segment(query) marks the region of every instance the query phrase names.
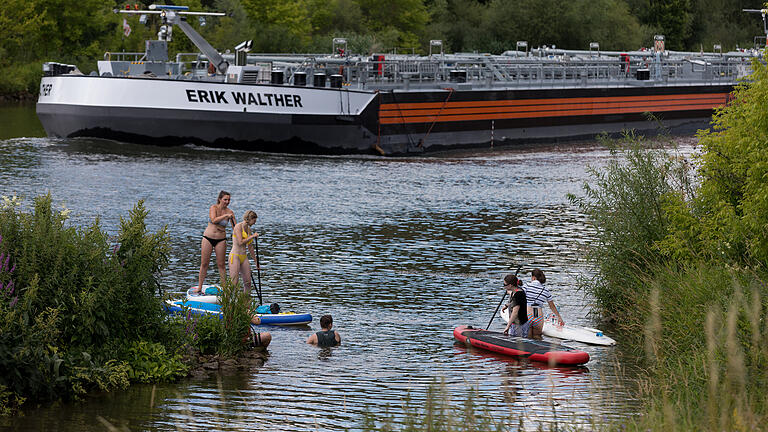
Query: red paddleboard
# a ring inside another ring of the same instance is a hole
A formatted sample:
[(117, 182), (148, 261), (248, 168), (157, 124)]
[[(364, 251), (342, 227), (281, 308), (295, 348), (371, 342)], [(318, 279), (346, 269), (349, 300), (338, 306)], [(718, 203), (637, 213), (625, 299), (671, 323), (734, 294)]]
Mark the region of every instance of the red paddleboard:
[(488, 331), (467, 326), (459, 326), (454, 329), (454, 339), (472, 346), (511, 356), (526, 358), (531, 361), (544, 362), (553, 365), (580, 365), (589, 362), (589, 354), (557, 343), (511, 336), (498, 332)]

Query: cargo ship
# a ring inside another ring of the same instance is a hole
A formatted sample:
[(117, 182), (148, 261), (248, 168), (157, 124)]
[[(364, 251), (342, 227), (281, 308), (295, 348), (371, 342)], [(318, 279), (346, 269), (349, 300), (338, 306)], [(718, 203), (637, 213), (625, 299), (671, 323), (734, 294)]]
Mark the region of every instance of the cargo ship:
[[(255, 151), (294, 153), (412, 155), (452, 149), (487, 148), (513, 144), (588, 139), (600, 134), (618, 134), (627, 129), (652, 134), (662, 126), (673, 134), (687, 134), (708, 126), (714, 108), (727, 103), (736, 82), (749, 73), (751, 58), (761, 55), (759, 50), (696, 52), (666, 51), (663, 36), (655, 37), (653, 48), (622, 52), (603, 52), (596, 42), (584, 50), (566, 50), (549, 47), (531, 48), (522, 40), (512, 50), (496, 55), (484, 53), (444, 53), (441, 40), (430, 41), (428, 55), (393, 53), (362, 55), (348, 53), (346, 39), (334, 38), (330, 54), (252, 54), (248, 40), (238, 45), (232, 53), (216, 51), (187, 21), (191, 17), (222, 14), (187, 11), (186, 7), (151, 5), (148, 10), (121, 10), (115, 12), (159, 16), (158, 39), (145, 41), (145, 52), (106, 53), (97, 70), (84, 75), (75, 65), (45, 62), (36, 112), (50, 137), (95, 137), (119, 141), (169, 146), (192, 144)], [(174, 28), (180, 28), (201, 52), (169, 58), (168, 50)]]

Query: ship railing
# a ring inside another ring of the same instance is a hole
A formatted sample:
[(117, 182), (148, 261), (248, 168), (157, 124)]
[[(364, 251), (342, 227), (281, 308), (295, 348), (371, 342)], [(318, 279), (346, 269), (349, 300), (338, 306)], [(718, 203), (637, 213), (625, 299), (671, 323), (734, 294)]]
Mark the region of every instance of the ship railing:
[[(526, 62), (470, 61), (466, 60), (450, 62), (444, 64), (420, 62), (411, 60), (407, 62), (385, 61), (385, 66), (379, 69), (375, 61), (369, 69), (373, 74), (374, 81), (383, 82), (446, 80), (452, 70), (459, 70), (465, 73), (466, 81), (479, 81), (516, 84), (530, 86), (540, 85), (547, 86), (553, 85), (601, 84), (642, 84), (638, 81), (659, 82), (732, 82), (739, 77), (744, 75), (745, 63), (742, 59), (709, 59), (704, 60), (688, 59), (632, 59), (628, 65), (615, 59), (595, 59), (587, 61), (581, 59), (566, 61), (541, 61), (533, 60)], [(647, 78), (640, 78), (637, 70), (647, 70)]]
[(143, 61), (145, 58), (145, 52), (104, 52), (104, 60), (109, 61), (134, 61), (132, 62)]
[[(286, 82), (291, 82), (294, 72), (301, 71), (308, 73), (324, 72), (328, 74), (343, 73), (345, 83), (363, 88), (369, 83), (375, 86), (406, 86), (410, 83), (449, 83), (452, 71), (459, 70), (466, 74), (466, 82), (491, 86), (505, 85), (533, 87), (559, 85), (567, 86), (590, 85), (643, 85), (637, 75), (637, 69), (648, 69), (651, 74), (646, 85), (656, 82), (732, 82), (744, 75), (752, 55), (739, 53), (732, 55), (725, 54), (705, 55), (694, 53), (687, 55), (665, 55), (657, 57), (647, 51), (631, 57), (629, 64), (622, 62), (618, 56), (612, 57), (605, 55), (570, 55), (539, 57), (515, 57), (473, 53), (435, 57), (424, 57), (399, 54), (373, 58), (366, 56), (333, 57), (283, 54), (248, 54), (248, 64), (257, 64), (265, 67), (267, 75), (273, 66), (285, 71)], [(195, 74), (207, 65), (207, 61), (196, 53), (180, 53), (176, 58), (177, 63), (189, 64)], [(182, 61), (188, 56), (196, 56), (193, 61)]]
[[(189, 65), (193, 69), (199, 69), (203, 67), (203, 63), (207, 63), (208, 59), (200, 53), (193, 53), (190, 52), (186, 53), (177, 53), (175, 59), (176, 63), (183, 65)], [(194, 59), (186, 59), (190, 57)]]

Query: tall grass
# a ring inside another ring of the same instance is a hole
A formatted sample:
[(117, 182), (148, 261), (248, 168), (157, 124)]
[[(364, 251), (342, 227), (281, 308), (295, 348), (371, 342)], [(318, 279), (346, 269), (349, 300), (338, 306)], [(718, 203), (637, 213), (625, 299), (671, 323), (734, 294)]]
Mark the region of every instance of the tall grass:
[(764, 430), (768, 427), (768, 337), (765, 324), (768, 317), (765, 301), (768, 288), (757, 275), (740, 273), (703, 263), (683, 269), (658, 269), (653, 278), (651, 299), (662, 297), (655, 308), (653, 299), (645, 304), (644, 311), (649, 319), (644, 323), (635, 323), (637, 329), (645, 334), (646, 347), (652, 347), (646, 354), (647, 374), (639, 383), (639, 388), (644, 390), (645, 412), (631, 427), (635, 430)]
[(488, 432), (513, 430), (516, 424), (507, 424), (507, 418), (497, 418), (491, 415), (487, 407), (481, 407), (477, 401), (477, 389), (471, 389), (461, 405), (452, 404), (452, 396), (443, 379), (439, 382), (434, 382), (427, 387), (427, 393), (424, 403), (414, 403), (408, 395), (402, 402), (403, 418), (402, 423), (394, 423), (388, 414), (378, 417), (369, 412), (365, 413), (362, 422), (362, 430), (366, 432), (378, 431), (383, 432), (392, 432), (396, 431), (407, 432), (427, 431), (432, 432)]
[[(591, 170), (592, 184), (586, 185), (584, 197), (570, 197), (588, 216), (597, 233), (597, 241), (588, 249), (587, 256), (597, 276), (586, 283), (586, 288), (596, 301), (598, 315), (615, 321), (628, 344), (623, 348), (638, 356), (646, 370), (637, 384), (646, 410), (629, 424), (630, 430), (761, 430), (768, 424), (768, 347), (766, 327), (768, 290), (763, 265), (748, 265), (749, 257), (731, 254), (724, 255), (702, 245), (716, 244), (685, 240), (699, 232), (715, 232), (722, 228), (707, 218), (697, 219), (695, 203), (700, 192), (695, 186), (689, 163), (675, 151), (649, 147), (640, 140), (629, 137), (613, 153), (615, 158), (603, 168)], [(726, 229), (739, 229), (733, 224)]]

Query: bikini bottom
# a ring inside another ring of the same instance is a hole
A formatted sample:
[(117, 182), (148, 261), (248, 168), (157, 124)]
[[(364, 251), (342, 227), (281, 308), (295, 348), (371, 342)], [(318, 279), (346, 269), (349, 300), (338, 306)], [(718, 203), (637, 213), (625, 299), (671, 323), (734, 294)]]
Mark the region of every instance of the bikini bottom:
[(230, 253), (230, 264), (234, 263), (235, 258), (237, 258), (239, 262), (238, 264), (242, 264), (247, 258), (247, 254), (240, 254)]
[(211, 245), (213, 247), (215, 247), (219, 242), (224, 241), (226, 240), (226, 236), (225, 238), (217, 239), (213, 239), (204, 235), (203, 234), (203, 238), (207, 240)]

